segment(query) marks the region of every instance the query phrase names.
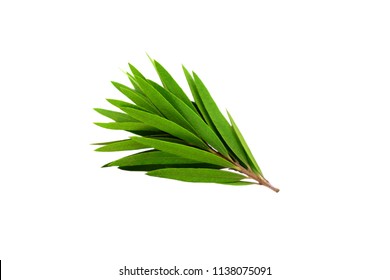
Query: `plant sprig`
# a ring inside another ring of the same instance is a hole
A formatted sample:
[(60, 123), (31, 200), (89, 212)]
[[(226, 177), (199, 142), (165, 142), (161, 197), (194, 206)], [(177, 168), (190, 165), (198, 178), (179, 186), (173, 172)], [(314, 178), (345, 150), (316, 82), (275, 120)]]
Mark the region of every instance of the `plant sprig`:
[(148, 79), (130, 63), (130, 71), (125, 73), (132, 84), (132, 88), (116, 82), (112, 82), (117, 89), (127, 97), (127, 101), (108, 99), (106, 100), (123, 112), (95, 108), (97, 112), (111, 119), (113, 122), (94, 124), (108, 129), (123, 130), (132, 133), (129, 139), (97, 144), (102, 146), (95, 151), (108, 152), (141, 150), (137, 153), (132, 154), (109, 163), (103, 167), (116, 166), (120, 169), (130, 171), (146, 171), (146, 175), (189, 182), (198, 182), (217, 183), (231, 185), (244, 185), (257, 184), (266, 186), (276, 192), (280, 191), (273, 186), (265, 179), (259, 166), (231, 115), (228, 112), (229, 122), (223, 115), (204, 84), (196, 73), (190, 73), (183, 65), (183, 70), (191, 91), (194, 101), (190, 100), (183, 90), (164, 67), (155, 60), (151, 59), (153, 65), (161, 81), (161, 85)]

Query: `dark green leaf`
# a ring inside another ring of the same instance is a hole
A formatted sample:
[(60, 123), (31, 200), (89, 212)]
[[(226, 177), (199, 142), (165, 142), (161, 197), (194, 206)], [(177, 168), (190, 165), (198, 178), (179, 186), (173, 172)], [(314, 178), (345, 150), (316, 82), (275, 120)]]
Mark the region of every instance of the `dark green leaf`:
[(227, 168), (234, 168), (235, 165), (219, 156), (207, 151), (185, 145), (158, 140), (149, 138), (141, 137), (133, 137), (132, 139), (140, 143), (168, 153), (174, 154), (179, 156), (197, 161), (211, 164), (216, 165)]
[(219, 183), (232, 183), (240, 180), (246, 178), (245, 176), (240, 174), (222, 170), (211, 169), (197, 168), (167, 168), (165, 169), (161, 169), (148, 172), (145, 174), (152, 176), (177, 180), (189, 182), (196, 182)]

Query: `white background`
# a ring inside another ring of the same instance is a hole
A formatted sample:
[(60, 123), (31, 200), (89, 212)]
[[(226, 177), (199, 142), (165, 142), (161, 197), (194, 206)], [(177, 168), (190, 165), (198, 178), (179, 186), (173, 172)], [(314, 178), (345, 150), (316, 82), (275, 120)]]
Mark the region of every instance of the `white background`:
[[(387, 1), (241, 1), (2, 1), (0, 5), (0, 110), (1, 120), (0, 257), (3, 261), (3, 279), (125, 279), (117, 274), (122, 266), (201, 268), (210, 269), (214, 266), (271, 266), (274, 279), (390, 279), (389, 180), (390, 155), (389, 142), (390, 9)], [(127, 82), (122, 72), (129, 60), (150, 77), (156, 78), (145, 52), (161, 62), (184, 85), (181, 63), (200, 75), (222, 109), (229, 107), (269, 181), (282, 190), (277, 194), (263, 187), (232, 187), (209, 184), (192, 184), (149, 177), (139, 173), (124, 172), (113, 168), (101, 169), (101, 165), (122, 155), (95, 153), (89, 143), (120, 139), (126, 135), (94, 126), (92, 122), (106, 119), (93, 111), (93, 107), (111, 108), (104, 98), (122, 98), (109, 81)], [(223, 279), (219, 277), (183, 277), (177, 279)]]

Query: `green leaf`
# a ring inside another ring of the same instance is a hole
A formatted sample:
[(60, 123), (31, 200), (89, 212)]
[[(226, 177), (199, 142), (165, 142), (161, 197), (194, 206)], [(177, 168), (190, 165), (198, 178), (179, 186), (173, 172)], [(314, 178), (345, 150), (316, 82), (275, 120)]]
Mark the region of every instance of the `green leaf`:
[[(122, 141), (124, 140), (117, 140), (115, 141), (101, 142), (95, 143), (90, 144), (92, 145), (106, 145)], [(126, 138), (125, 140), (127, 140)]]
[(175, 143), (181, 144), (185, 145), (187, 143), (181, 139), (167, 136), (155, 136), (151, 137), (148, 138), (151, 138), (164, 141)]
[(138, 84), (154, 105), (166, 118), (176, 123), (191, 131), (192, 127), (188, 122), (167, 100), (163, 95), (150, 84), (146, 81), (140, 77), (136, 76), (135, 78)]
[(275, 188), (263, 177), (260, 169), (242, 134), (228, 111), (229, 119), (222, 114), (206, 87), (200, 79), (193, 71), (191, 75), (183, 65), (183, 70), (194, 100), (192, 101), (164, 67), (155, 60), (150, 59), (163, 85), (147, 79), (139, 70), (129, 63), (130, 71), (124, 71), (133, 85), (129, 87), (116, 82), (112, 82), (115, 87), (131, 100), (127, 102), (113, 99), (106, 100), (117, 108), (118, 112), (104, 109), (94, 109), (99, 113), (109, 118), (114, 122), (96, 124), (104, 128), (127, 131), (132, 133), (128, 139), (96, 144), (102, 146), (95, 150), (105, 152), (126, 151), (140, 151), (109, 163), (104, 166), (116, 166), (120, 169), (131, 171), (146, 171), (148, 175), (191, 182), (209, 182), (239, 186), (255, 184), (264, 185), (277, 192)]
[(141, 94), (126, 86), (116, 82), (112, 82), (113, 85), (121, 92), (131, 100), (137, 105), (142, 108), (150, 112), (161, 115), (160, 113), (154, 105), (149, 102), (145, 96)]
[(118, 168), (122, 170), (131, 171), (149, 171), (158, 169), (171, 168), (203, 168), (216, 169), (220, 169), (220, 167), (208, 164), (202, 163), (195, 163), (193, 164), (163, 164), (165, 165), (157, 164), (153, 164), (134, 166), (119, 166)]
[(128, 107), (140, 109), (140, 107), (134, 104), (119, 100), (113, 99), (106, 99), (109, 103), (120, 109), (122, 108), (120, 107)]
[(251, 168), (255, 171), (262, 175), (262, 172), (253, 155), (243, 136), (232, 117), (229, 112), (227, 112), (234, 131), (239, 140), (247, 155), (249, 159)]
[(220, 134), (226, 143), (237, 157), (244, 163), (248, 166), (248, 161), (244, 151), (234, 133), (230, 125), (221, 112), (207, 89), (203, 83), (194, 72), (194, 80), (199, 93), (199, 95), (213, 123)]
[(135, 154), (127, 156), (117, 160), (110, 163), (109, 166), (130, 166), (149, 165), (162, 164), (160, 165), (171, 164), (186, 164), (199, 163), (198, 161), (190, 160), (192, 159), (183, 158), (179, 156), (156, 150), (151, 150), (153, 151), (148, 151)]
[(170, 134), (176, 137), (184, 140), (190, 144), (195, 145), (203, 149), (208, 149), (208, 146), (198, 137), (191, 132), (187, 130), (179, 125), (171, 121), (156, 115), (151, 114), (143, 111), (130, 108), (123, 108), (123, 110), (136, 119), (148, 125)]
[(191, 75), (183, 65), (182, 67), (186, 78), (188, 83), (193, 97), (198, 110), (197, 110), (203, 118), (207, 124), (216, 130), (214, 124), (213, 124), (209, 115), (200, 97), (194, 81), (192, 76)]
[(197, 161), (211, 164), (216, 165), (227, 168), (234, 168), (235, 166), (234, 164), (219, 156), (207, 151), (185, 145), (158, 140), (150, 138), (140, 137), (133, 137), (132, 139), (140, 143), (168, 153), (174, 154), (179, 156)]
[(138, 84), (136, 83), (133, 75), (128, 72), (125, 72), (125, 73), (127, 76), (129, 80), (133, 86), (134, 87), (134, 91), (145, 96)]
[(159, 63), (155, 60), (152, 60), (154, 66), (158, 74), (163, 85), (167, 90), (171, 92), (188, 105), (191, 109), (195, 111), (196, 110), (188, 97), (185, 93), (164, 67)]
[(204, 140), (215, 149), (224, 155), (224, 156), (229, 157), (228, 152), (224, 145), (217, 135), (204, 121), (198, 114), (191, 109), (181, 100), (174, 95), (170, 94), (167, 90), (157, 84), (153, 83), (153, 86), (165, 96), (167, 96), (168, 101), (186, 118), (191, 125), (193, 130), (198, 136)]
[(144, 75), (135, 67), (132, 64), (128, 63), (130, 69), (133, 74), (133, 76), (138, 76), (144, 78), (142, 79), (146, 79)]
[(128, 63), (130, 69), (133, 75), (129, 74), (131, 73), (126, 72), (126, 74), (137, 92), (142, 92), (142, 90), (138, 85), (138, 84), (134, 82), (134, 76), (139, 76), (145, 78), (139, 70), (132, 65), (133, 64)]
[(124, 151), (135, 150), (149, 148), (149, 147), (134, 141), (130, 139), (126, 139), (126, 140), (117, 141), (105, 144), (105, 145), (96, 149), (95, 151), (105, 152)]
[(159, 130), (151, 126), (138, 122), (115, 122), (105, 123), (95, 122), (95, 124), (99, 126), (104, 128), (116, 130), (141, 131), (159, 131)]
[(131, 122), (136, 121), (135, 119), (126, 114), (119, 112), (103, 109), (98, 108), (94, 108), (94, 110), (102, 115), (107, 117), (117, 122)]
[(254, 185), (258, 184), (254, 182), (242, 181), (236, 181), (238, 182), (223, 183), (223, 184), (227, 185), (242, 186), (250, 185)]
[(209, 169), (201, 168), (167, 168), (165, 169), (161, 169), (148, 172), (145, 174), (152, 176), (177, 180), (189, 182), (222, 183), (230, 183), (238, 181), (247, 177), (240, 174), (222, 170)]

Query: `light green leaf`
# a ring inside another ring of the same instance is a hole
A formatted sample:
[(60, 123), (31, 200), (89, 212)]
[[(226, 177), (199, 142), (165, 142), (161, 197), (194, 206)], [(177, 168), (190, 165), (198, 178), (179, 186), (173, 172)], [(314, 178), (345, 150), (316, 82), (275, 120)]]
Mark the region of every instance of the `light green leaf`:
[(120, 109), (122, 108), (120, 107), (128, 107), (140, 109), (141, 107), (138, 106), (134, 104), (119, 100), (113, 99), (106, 99), (109, 103)]
[(149, 165), (162, 164), (160, 165), (171, 164), (188, 164), (199, 163), (198, 161), (190, 160), (192, 159), (183, 158), (179, 156), (156, 150), (151, 150), (153, 151), (148, 151), (135, 154), (127, 156), (117, 160), (110, 163), (109, 166), (130, 166)]
[(234, 131), (239, 140), (247, 155), (248, 156), (250, 165), (252, 169), (261, 175), (262, 175), (262, 172), (253, 155), (243, 136), (240, 131), (232, 117), (229, 112), (227, 112)]
[(136, 91), (142, 93), (142, 89), (138, 86), (138, 84), (134, 82), (134, 76), (139, 76), (145, 78), (141, 72), (131, 64), (129, 62), (128, 64), (130, 69), (133, 75), (129, 74), (131, 73), (126, 72), (127, 75), (135, 90)]
[(163, 164), (165, 165), (159, 164), (150, 164), (146, 165), (130, 166), (119, 166), (118, 168), (122, 170), (131, 171), (149, 171), (158, 169), (171, 168), (203, 168), (216, 169), (220, 169), (220, 167), (208, 164), (202, 163), (195, 163), (191, 164)]
[(132, 64), (128, 63), (130, 69), (133, 74), (133, 76), (138, 76), (144, 79), (146, 79), (144, 75), (135, 67)]
[(226, 143), (237, 157), (244, 163), (248, 166), (248, 160), (246, 156), (245, 152), (238, 141), (230, 125), (221, 112), (207, 89), (203, 83), (194, 72), (194, 80), (199, 93), (199, 95), (213, 123), (220, 134)]
[(234, 168), (235, 166), (234, 164), (219, 156), (207, 151), (185, 145), (158, 140), (150, 138), (140, 137), (133, 137), (132, 139), (140, 143), (168, 153), (174, 154), (182, 157), (202, 162), (211, 164), (216, 165), (227, 168)]
[(208, 146), (198, 137), (191, 132), (187, 130), (179, 125), (171, 121), (156, 115), (151, 114), (143, 111), (130, 108), (124, 108), (122, 109), (132, 117), (148, 125), (170, 134), (187, 142), (190, 144), (195, 145), (203, 149), (208, 149)]
[(131, 100), (137, 105), (142, 108), (150, 112), (161, 115), (160, 113), (155, 106), (148, 101), (145, 96), (141, 94), (126, 86), (116, 82), (112, 82), (113, 85), (121, 92)]
[(135, 119), (126, 114), (119, 112), (103, 109), (98, 108), (94, 108), (94, 110), (102, 115), (107, 117), (117, 122), (132, 122), (136, 121)]
[(197, 168), (167, 168), (165, 169), (160, 169), (148, 172), (145, 174), (152, 176), (177, 180), (189, 182), (194, 182), (217, 183), (230, 183), (238, 181), (247, 177), (240, 174), (222, 170), (211, 169)]
[(159, 130), (151, 126), (138, 122), (116, 122), (104, 123), (96, 122), (95, 124), (99, 126), (104, 128), (116, 130), (141, 131), (154, 131), (158, 132)]
[[(124, 140), (117, 140), (115, 141), (101, 142), (95, 143), (90, 144), (92, 145), (106, 145), (122, 141)], [(127, 140), (126, 138), (125, 140)]]
[(133, 86), (134, 87), (134, 91), (145, 96), (145, 95), (142, 91), (142, 90), (139, 86), (135, 81), (134, 76), (128, 72), (125, 72), (125, 73), (127, 76), (129, 80)]
[(196, 112), (191, 109), (181, 100), (174, 95), (170, 94), (167, 90), (155, 83), (152, 85), (165, 96), (167, 96), (168, 101), (184, 116), (192, 126), (192, 130), (215, 149), (224, 155), (224, 156), (229, 157), (228, 151), (227, 150), (222, 142), (216, 134), (203, 120)]
[(149, 147), (134, 141), (130, 139), (126, 139), (126, 140), (117, 141), (105, 144), (105, 145), (96, 149), (95, 151), (105, 152), (124, 151), (135, 150), (149, 148)]

